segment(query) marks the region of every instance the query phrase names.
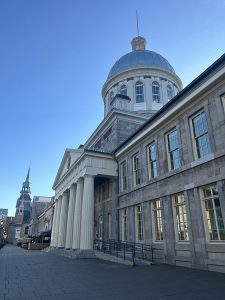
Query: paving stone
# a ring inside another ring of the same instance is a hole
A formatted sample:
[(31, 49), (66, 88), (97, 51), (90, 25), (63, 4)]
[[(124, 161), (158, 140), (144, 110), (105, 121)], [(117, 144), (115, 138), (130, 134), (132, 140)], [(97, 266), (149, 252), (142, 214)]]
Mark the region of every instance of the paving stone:
[(141, 299), (144, 300), (174, 300), (178, 299), (187, 300), (210, 300), (225, 299), (225, 291), (224, 286), (225, 278), (225, 274), (191, 269), (165, 265), (139, 266), (135, 267), (123, 265), (97, 259), (72, 259), (40, 251), (28, 251), (11, 245), (7, 245), (0, 251), (0, 268), (1, 272), (0, 295), (0, 300), (47, 300), (51, 299), (58, 300), (80, 300), (95, 299), (120, 300), (124, 299), (135, 300)]

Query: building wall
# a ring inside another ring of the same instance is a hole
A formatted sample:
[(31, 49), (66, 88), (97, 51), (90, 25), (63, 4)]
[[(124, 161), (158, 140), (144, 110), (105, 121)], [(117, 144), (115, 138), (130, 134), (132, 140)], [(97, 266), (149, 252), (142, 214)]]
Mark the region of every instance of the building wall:
[[(141, 242), (149, 244), (153, 243), (156, 249), (155, 254), (157, 259), (166, 263), (205, 269), (221, 271), (225, 271), (225, 240), (210, 240), (208, 236), (208, 231), (205, 219), (205, 209), (200, 192), (203, 186), (216, 185), (218, 189), (218, 194), (224, 225), (225, 223), (225, 146), (224, 140), (225, 132), (225, 112), (221, 102), (221, 95), (225, 93), (225, 83), (219, 88), (218, 88), (206, 96), (199, 98), (193, 103), (187, 107), (183, 108), (174, 118), (161, 125), (158, 129), (151, 132), (143, 139), (129, 149), (126, 153), (119, 157), (119, 165), (125, 160), (127, 168), (127, 189), (119, 194), (120, 239), (122, 236), (123, 209), (127, 207), (128, 231), (128, 241), (137, 241), (135, 211), (138, 204), (142, 205), (143, 239)], [(211, 154), (197, 160), (194, 155), (193, 139), (190, 121), (192, 116), (201, 110), (205, 112), (208, 128), (208, 132), (211, 149)], [(186, 241), (177, 239), (176, 210), (174, 202), (174, 196), (179, 193), (183, 193), (185, 201), (189, 239)], [(178, 138), (178, 145), (180, 154), (181, 166), (177, 169), (173, 170), (169, 170), (168, 163), (166, 134), (173, 128), (177, 128)], [(146, 147), (155, 140), (157, 148), (157, 178), (148, 179), (148, 165)], [(160, 200), (162, 217), (163, 240), (155, 242), (154, 235), (153, 204), (155, 200)], [(132, 156), (138, 152), (140, 159), (140, 184), (134, 187), (133, 181)]]

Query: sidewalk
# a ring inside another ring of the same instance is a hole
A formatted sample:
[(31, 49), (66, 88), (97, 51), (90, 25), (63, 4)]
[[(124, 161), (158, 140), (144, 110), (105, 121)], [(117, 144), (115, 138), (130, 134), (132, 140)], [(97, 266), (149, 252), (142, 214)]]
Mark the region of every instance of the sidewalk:
[(29, 251), (10, 245), (6, 245), (0, 252), (0, 270), (1, 274), (0, 287), (0, 300), (82, 300), (86, 299), (115, 300), (125, 299), (132, 300), (163, 300), (167, 299), (174, 300), (203, 300), (207, 299), (216, 300), (220, 300), (225, 299), (225, 274), (202, 271), (178, 267), (163, 265), (141, 266), (135, 267), (120, 265), (96, 259), (89, 259), (73, 260), (60, 256), (51, 254), (41, 251)]

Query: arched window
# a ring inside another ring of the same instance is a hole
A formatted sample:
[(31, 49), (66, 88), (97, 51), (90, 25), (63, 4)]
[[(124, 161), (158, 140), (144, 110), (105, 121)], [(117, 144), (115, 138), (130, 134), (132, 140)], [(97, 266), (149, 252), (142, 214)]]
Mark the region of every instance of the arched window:
[(120, 89), (120, 94), (123, 95), (127, 96), (127, 86), (126, 85), (122, 85)]
[(140, 81), (138, 81), (135, 86), (136, 102), (137, 103), (145, 102), (144, 101), (144, 94), (143, 83)]
[(173, 97), (173, 93), (172, 88), (170, 85), (167, 85), (167, 95), (168, 101)]
[(153, 101), (159, 103), (160, 101), (160, 87), (158, 82), (154, 81), (152, 84), (152, 93)]

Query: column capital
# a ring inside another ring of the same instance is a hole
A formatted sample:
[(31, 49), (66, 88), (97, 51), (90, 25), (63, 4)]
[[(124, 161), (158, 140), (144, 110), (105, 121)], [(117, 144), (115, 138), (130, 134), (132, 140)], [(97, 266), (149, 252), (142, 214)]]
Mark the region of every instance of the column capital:
[(75, 182), (71, 184), (69, 188), (70, 190), (76, 188), (76, 183)]
[(69, 195), (69, 190), (67, 190), (63, 192), (62, 197), (68, 197)]
[(84, 183), (83, 182), (83, 177), (79, 177), (76, 182), (76, 184)]
[(93, 180), (95, 176), (93, 175), (88, 174), (84, 174), (83, 178), (93, 178)]

